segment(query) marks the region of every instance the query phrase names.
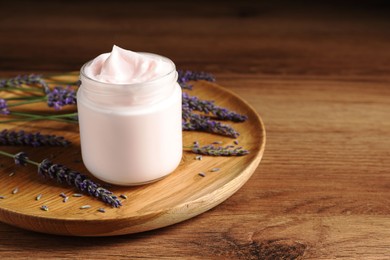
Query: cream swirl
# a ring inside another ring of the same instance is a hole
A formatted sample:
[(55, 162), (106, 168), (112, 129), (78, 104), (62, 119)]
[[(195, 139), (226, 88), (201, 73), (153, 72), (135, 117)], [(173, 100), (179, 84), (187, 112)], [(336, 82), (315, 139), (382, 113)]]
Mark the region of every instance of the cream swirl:
[(167, 74), (172, 71), (172, 64), (152, 55), (126, 50), (114, 45), (111, 53), (105, 53), (98, 56), (91, 62), (87, 64), (84, 71), (88, 77), (101, 82), (121, 84), (133, 84), (151, 81)]

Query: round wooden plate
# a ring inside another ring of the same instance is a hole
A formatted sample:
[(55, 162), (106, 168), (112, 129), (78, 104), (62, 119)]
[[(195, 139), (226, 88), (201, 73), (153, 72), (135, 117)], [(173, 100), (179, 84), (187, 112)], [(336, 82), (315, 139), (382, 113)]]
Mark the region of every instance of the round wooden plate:
[[(260, 117), (249, 104), (231, 92), (216, 84), (202, 81), (194, 82), (194, 89), (188, 93), (204, 99), (215, 100), (216, 104), (247, 115), (249, 119), (243, 123), (226, 122), (234, 127), (240, 134), (237, 140), (241, 146), (251, 151), (248, 155), (237, 157), (221, 157), (203, 156), (202, 160), (195, 160), (195, 154), (185, 150), (182, 162), (175, 172), (160, 181), (146, 185), (134, 187), (126, 187), (114, 186), (110, 188), (116, 195), (125, 194), (128, 198), (122, 200), (123, 206), (119, 208), (112, 208), (97, 200), (88, 196), (72, 197), (77, 191), (71, 187), (57, 184), (49, 180), (45, 180), (37, 175), (35, 166), (20, 167), (14, 165), (12, 159), (0, 157), (0, 195), (6, 197), (0, 200), (0, 221), (25, 229), (54, 234), (78, 236), (108, 236), (141, 232), (171, 225), (189, 219), (214, 207), (228, 198), (238, 190), (251, 176), (259, 164), (265, 147), (265, 129)], [(20, 151), (26, 151), (31, 159), (38, 161), (49, 157), (54, 163), (60, 163), (83, 173), (88, 174), (81, 161), (78, 130), (78, 126), (63, 123), (43, 121), (28, 123), (7, 125), (6, 128), (23, 129), (29, 131), (39, 131), (44, 134), (55, 134), (64, 136), (73, 141), (70, 147), (42, 147), (38, 148), (22, 147), (1, 147), (2, 150), (13, 153)], [(186, 131), (183, 135), (184, 145), (190, 145), (197, 140), (202, 146), (216, 141), (221, 141), (223, 145), (234, 145), (232, 138), (207, 133)], [(60, 77), (56, 79), (76, 80), (78, 76), (73, 74)], [(70, 199), (65, 204), (59, 194), (63, 191)], [(27, 109), (48, 110), (43, 106), (34, 106)], [(44, 211), (39, 208), (45, 204), (50, 210)], [(91, 205), (90, 209), (79, 209), (84, 205)], [(42, 197), (38, 202), (35, 198), (39, 193)], [(98, 212), (98, 208), (104, 208), (106, 213)], [(16, 194), (11, 194), (15, 187), (19, 190)], [(219, 171), (211, 172), (212, 168), (219, 168)], [(197, 174), (204, 171), (205, 178)]]

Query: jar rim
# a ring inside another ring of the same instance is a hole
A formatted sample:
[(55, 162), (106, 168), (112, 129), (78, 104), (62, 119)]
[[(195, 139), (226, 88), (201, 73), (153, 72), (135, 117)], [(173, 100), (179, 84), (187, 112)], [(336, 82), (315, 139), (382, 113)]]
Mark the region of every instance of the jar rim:
[(85, 63), (80, 70), (80, 76), (82, 76), (91, 81), (104, 85), (110, 85), (110, 87), (115, 86), (121, 86), (119, 87), (126, 86), (136, 86), (142, 84), (153, 84), (153, 83), (169, 76), (173, 73), (176, 73), (176, 67), (174, 62), (170, 59), (164, 56), (157, 54), (145, 52), (137, 52), (135, 53), (151, 56), (157, 57), (161, 58), (172, 65), (172, 70), (171, 70), (167, 73), (146, 81), (134, 83), (111, 83), (97, 80), (92, 78), (85, 73), (85, 69), (87, 65), (91, 63), (94, 59), (92, 59)]

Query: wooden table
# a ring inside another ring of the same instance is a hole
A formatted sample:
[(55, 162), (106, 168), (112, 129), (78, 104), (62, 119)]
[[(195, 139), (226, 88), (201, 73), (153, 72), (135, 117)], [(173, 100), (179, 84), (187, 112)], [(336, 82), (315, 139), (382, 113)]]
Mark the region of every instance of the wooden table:
[(0, 259), (34, 257), (101, 259), (121, 258), (268, 259), (390, 259), (390, 29), (389, 9), (382, 1), (310, 4), (277, 2), (256, 4), (250, 1), (215, 3), (204, 1), (185, 3), (181, 1), (149, 1), (144, 3), (112, 2), (38, 2), (10, 1), (0, 3), (0, 72), (4, 77), (26, 72), (58, 72), (78, 70), (84, 62), (110, 49), (115, 44), (133, 50), (159, 53), (173, 59), (179, 68), (208, 71), (215, 74), (220, 84), (235, 92), (254, 106), (265, 122), (267, 133), (267, 145), (262, 162), (248, 183), (227, 201), (204, 214), (179, 224), (158, 230), (132, 235), (96, 238), (64, 237), (34, 233), (0, 223)]

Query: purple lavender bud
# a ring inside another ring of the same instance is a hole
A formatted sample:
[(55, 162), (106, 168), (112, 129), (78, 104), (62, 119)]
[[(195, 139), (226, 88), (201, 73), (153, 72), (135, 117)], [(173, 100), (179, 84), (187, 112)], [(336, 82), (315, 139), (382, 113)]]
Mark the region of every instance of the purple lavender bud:
[(14, 155), (15, 164), (17, 165), (20, 165), (25, 166), (27, 163), (28, 158), (26, 153), (22, 152), (20, 152)]
[(49, 107), (54, 107), (55, 110), (58, 110), (67, 105), (74, 105), (77, 103), (76, 96), (76, 91), (72, 89), (71, 88), (70, 86), (66, 87), (56, 86), (53, 90), (49, 90), (47, 94), (47, 103)]
[(36, 147), (43, 146), (68, 146), (71, 142), (67, 140), (62, 136), (50, 135), (43, 135), (38, 132), (34, 133), (29, 133), (22, 130), (18, 131), (12, 131), (5, 129), (0, 132), (0, 145), (23, 145)]
[(48, 93), (49, 87), (47, 83), (44, 80), (41, 75), (31, 74), (29, 75), (19, 75), (13, 78), (5, 79), (4, 79), (0, 81), (0, 88), (15, 87), (20, 87), (23, 85), (41, 85), (43, 89), (44, 93)]
[(5, 99), (0, 99), (0, 114), (6, 115), (10, 114), (10, 110), (8, 109), (7, 102)]
[(190, 109), (188, 104), (186, 103), (182, 103), (182, 119), (185, 120), (189, 119), (190, 118), (192, 113), (192, 109)]
[(66, 183), (71, 186), (75, 187), (79, 190), (99, 199), (108, 204), (114, 207), (119, 207), (122, 205), (119, 199), (110, 191), (104, 188), (100, 185), (91, 180), (86, 176), (80, 173), (70, 169), (62, 165), (57, 164), (53, 164), (49, 159), (45, 159), (38, 165), (38, 173), (43, 176), (55, 180), (59, 183)]
[(179, 84), (181, 83), (185, 83), (189, 81), (204, 80), (212, 82), (215, 82), (215, 78), (212, 74), (204, 72), (199, 72), (187, 70), (178, 70), (178, 80)]
[(214, 101), (202, 100), (197, 97), (188, 95), (187, 93), (183, 93), (182, 96), (182, 103), (185, 104), (191, 109), (206, 113), (207, 114), (211, 113), (212, 114), (218, 119), (223, 120), (228, 120), (236, 122), (242, 122), (246, 120), (247, 116), (239, 114), (235, 112), (229, 111), (228, 109), (217, 106), (214, 103)]

